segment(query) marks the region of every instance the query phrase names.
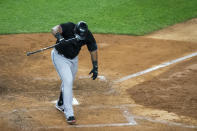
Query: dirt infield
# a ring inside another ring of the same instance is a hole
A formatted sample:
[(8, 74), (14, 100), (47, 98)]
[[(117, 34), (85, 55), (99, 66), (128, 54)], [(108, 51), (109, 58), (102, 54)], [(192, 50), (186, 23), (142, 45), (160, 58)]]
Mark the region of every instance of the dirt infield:
[(63, 114), (56, 110), (52, 102), (58, 98), (60, 82), (59, 78), (52, 64), (50, 56), (50, 50), (30, 56), (26, 56), (26, 51), (33, 51), (53, 44), (55, 40), (50, 33), (31, 34), (0, 35), (0, 98), (1, 102), (0, 113), (0, 130), (4, 131), (13, 130), (61, 130), (78, 131), (99, 130), (127, 131), (131, 130), (136, 131), (138, 130), (149, 131), (155, 130), (160, 131), (168, 130), (187, 131), (192, 131), (197, 130), (197, 71), (197, 57), (195, 56), (160, 69), (119, 82), (115, 81), (130, 75), (185, 56), (197, 52), (197, 38), (196, 40), (197, 18), (189, 21), (175, 25), (166, 29), (144, 36), (107, 35), (95, 34), (99, 49), (99, 78), (94, 81), (88, 78), (88, 74), (91, 69), (90, 55), (86, 47), (83, 47), (79, 56), (79, 68), (74, 85), (74, 96), (80, 104), (74, 106), (75, 113), (77, 120), (77, 125), (69, 126), (66, 122)]

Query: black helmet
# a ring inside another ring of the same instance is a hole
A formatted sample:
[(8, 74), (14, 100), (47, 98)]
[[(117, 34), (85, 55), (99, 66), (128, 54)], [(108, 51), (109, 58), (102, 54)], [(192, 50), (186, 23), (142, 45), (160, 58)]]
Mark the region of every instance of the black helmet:
[(86, 37), (88, 31), (88, 27), (86, 23), (87, 22), (81, 21), (77, 23), (74, 30), (75, 34), (75, 36), (79, 38), (80, 40), (84, 40)]

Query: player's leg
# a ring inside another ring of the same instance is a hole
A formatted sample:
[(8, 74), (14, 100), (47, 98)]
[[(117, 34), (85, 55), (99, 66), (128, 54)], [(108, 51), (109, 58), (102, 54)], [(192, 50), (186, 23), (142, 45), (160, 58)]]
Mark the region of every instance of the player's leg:
[[(63, 99), (62, 88), (63, 90), (63, 83), (61, 83), (60, 92), (59, 99), (57, 100), (56, 105), (55, 105), (58, 110), (64, 112)], [(56, 60), (54, 56), (58, 54), (56, 54), (57, 52), (54, 48), (51, 52), (51, 58), (55, 68), (59, 76), (60, 76), (60, 75), (55, 63)]]
[(63, 83), (62, 81), (60, 88), (60, 92), (59, 96), (58, 103), (59, 106), (63, 105), (63, 93), (62, 95), (63, 89)]
[(74, 116), (74, 114), (72, 104), (72, 91), (73, 81), (73, 77), (71, 69), (71, 64), (69, 60), (62, 56), (58, 54), (56, 50), (54, 48), (54, 51), (52, 53), (52, 59), (56, 69), (58, 73), (61, 78), (62, 82), (63, 96), (64, 110), (65, 116), (66, 114), (67, 120), (70, 116)]
[(63, 104), (63, 96), (62, 91), (63, 93), (62, 89), (63, 91), (63, 82), (61, 85), (59, 98), (57, 102), (59, 106), (62, 106)]
[(64, 67), (61, 69), (65, 70), (60, 73), (61, 75), (61, 77), (63, 85), (63, 98), (64, 112), (67, 118), (71, 116), (74, 116), (73, 108), (72, 106), (73, 94), (72, 90), (73, 84), (73, 79), (71, 70), (69, 65), (68, 64), (64, 64)]
[(55, 105), (58, 110), (62, 112), (64, 112), (64, 108), (63, 99), (63, 81), (61, 85), (60, 92), (59, 99), (57, 100), (56, 105)]
[(78, 57), (75, 57), (72, 61), (72, 65), (71, 69), (73, 77), (73, 79), (74, 81), (78, 70)]

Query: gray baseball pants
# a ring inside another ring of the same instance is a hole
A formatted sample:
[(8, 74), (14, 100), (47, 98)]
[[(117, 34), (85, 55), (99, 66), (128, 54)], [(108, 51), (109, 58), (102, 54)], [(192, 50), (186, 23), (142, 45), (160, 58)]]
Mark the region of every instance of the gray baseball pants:
[(54, 65), (59, 76), (60, 76), (61, 80), (62, 81), (60, 90), (63, 92), (63, 101), (64, 113), (66, 117), (67, 118), (71, 116), (74, 116), (73, 105), (72, 107), (73, 94), (72, 87), (73, 89), (73, 84), (78, 68), (78, 57), (76, 57), (73, 59), (69, 59), (65, 57), (62, 55), (58, 54), (57, 50), (54, 48), (51, 52), (51, 57)]

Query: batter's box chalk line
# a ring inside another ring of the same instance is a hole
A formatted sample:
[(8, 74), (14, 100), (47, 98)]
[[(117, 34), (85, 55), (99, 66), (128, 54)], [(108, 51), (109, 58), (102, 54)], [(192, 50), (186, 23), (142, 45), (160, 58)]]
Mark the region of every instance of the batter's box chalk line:
[[(39, 128), (43, 129), (44, 128), (51, 129), (55, 129), (70, 128), (74, 127), (75, 128), (88, 128), (95, 127), (93, 128), (99, 127), (97, 128), (102, 127), (115, 127), (130, 126), (135, 126), (138, 124), (136, 123), (128, 122), (130, 123), (117, 123), (101, 124), (81, 124), (77, 125), (63, 126), (46, 126), (48, 127), (40, 126), (42, 127), (37, 127), (37, 129), (41, 129)], [(133, 117), (132, 119), (134, 118), (139, 120), (143, 120), (155, 123), (163, 124), (171, 126), (176, 126), (180, 127), (187, 128), (197, 129), (197, 126), (193, 125), (188, 125), (180, 123), (167, 121), (163, 120), (155, 120), (151, 118), (147, 117), (137, 116), (131, 116)], [(127, 112), (124, 114), (127, 115)]]
[[(167, 121), (165, 120), (155, 120), (151, 118), (147, 117), (139, 116), (132, 116), (132, 120), (130, 119), (131, 114), (129, 114), (129, 116), (127, 116), (130, 122), (128, 123), (117, 123), (101, 124), (80, 124), (76, 125), (62, 126), (50, 126), (44, 127), (46, 126), (37, 127), (37, 129), (44, 128), (51, 129), (55, 129), (70, 128), (74, 127), (75, 128), (88, 128), (95, 127), (93, 128), (99, 127), (97, 128), (102, 127), (116, 127), (131, 126), (135, 126), (138, 124), (136, 123), (135, 122), (133, 118), (137, 119), (138, 120), (142, 120), (149, 121), (149, 122), (162, 124), (170, 126), (175, 126), (185, 128), (197, 129), (197, 126), (193, 125), (188, 125), (180, 123)], [(128, 115), (128, 113), (127, 111), (124, 111), (125, 115)]]
[(77, 125), (61, 126), (51, 126), (43, 127), (45, 126), (39, 127), (35, 128), (37, 129), (46, 129), (44, 128), (51, 129), (57, 129), (72, 128), (92, 128), (107, 127), (119, 127), (128, 126), (132, 126), (132, 124), (128, 123), (114, 123), (110, 124), (83, 124), (85, 125), (81, 124)]
[(194, 53), (193, 53), (189, 55), (176, 59), (168, 62), (163, 63), (154, 67), (141, 71), (134, 74), (129, 75), (122, 78), (114, 81), (114, 83), (117, 83), (122, 82), (129, 79), (142, 75), (156, 70), (162, 68), (163, 68), (172, 64), (174, 64), (181, 61), (185, 60), (192, 57), (197, 56), (197, 52), (196, 52)]
[(129, 112), (128, 108), (124, 107), (120, 107), (120, 108), (123, 112), (123, 116), (126, 118), (129, 123), (129, 124), (133, 125), (137, 125), (137, 123), (134, 119), (134, 118), (130, 112)]

